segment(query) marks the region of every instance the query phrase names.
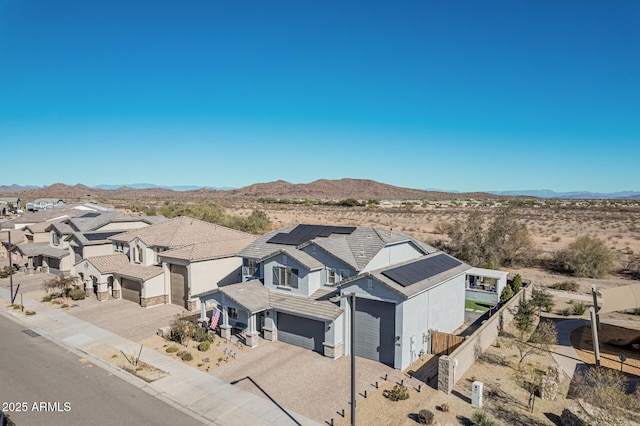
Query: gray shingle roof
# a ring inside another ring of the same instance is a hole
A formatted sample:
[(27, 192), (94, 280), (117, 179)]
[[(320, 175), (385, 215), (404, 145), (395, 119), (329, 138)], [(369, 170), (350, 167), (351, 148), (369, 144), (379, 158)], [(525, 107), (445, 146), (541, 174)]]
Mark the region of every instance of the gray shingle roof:
[(363, 269), (386, 244), (408, 241), (412, 243), (426, 254), (434, 252), (435, 248), (412, 237), (400, 231), (387, 231), (372, 227), (358, 227), (350, 234), (333, 234), (327, 237), (317, 237), (296, 247), (288, 245), (270, 243), (266, 242), (276, 234), (290, 232), (295, 226), (285, 228), (267, 233), (241, 251), (239, 255), (246, 258), (263, 259), (275, 252), (285, 249), (294, 252), (311, 244), (315, 244), (330, 254), (343, 261), (357, 270)]
[(317, 292), (311, 297), (298, 296), (290, 294), (286, 294), (276, 291), (269, 291), (269, 302), (272, 308), (282, 312), (317, 318), (325, 320), (332, 321), (339, 317), (344, 312), (341, 308), (326, 298), (327, 294), (331, 294), (325, 291)]
[(427, 258), (442, 255), (455, 259), (451, 256), (443, 252), (436, 252), (426, 256), (374, 270), (347, 279), (338, 284), (341, 288), (347, 285), (351, 282), (361, 279), (363, 277), (371, 277), (375, 279), (397, 293), (406, 298), (410, 298), (454, 277), (464, 273), (472, 268), (471, 266), (462, 262), (458, 265), (443, 272), (423, 280), (407, 286), (403, 286), (381, 273), (384, 271), (417, 262)]
[(61, 249), (50, 246), (48, 242), (43, 242), (39, 243), (23, 243), (15, 246), (18, 252), (25, 256), (31, 257), (36, 256), (43, 256), (55, 258), (59, 259), (69, 255), (69, 251), (65, 249)]

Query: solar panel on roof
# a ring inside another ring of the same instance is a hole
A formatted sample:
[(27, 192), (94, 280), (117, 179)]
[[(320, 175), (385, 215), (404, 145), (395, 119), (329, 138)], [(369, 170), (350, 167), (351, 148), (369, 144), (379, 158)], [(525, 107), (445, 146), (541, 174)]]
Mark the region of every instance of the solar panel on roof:
[(411, 285), (439, 274), (462, 264), (460, 261), (444, 254), (440, 254), (435, 256), (383, 271), (381, 273), (404, 287)]
[(83, 234), (85, 238), (89, 241), (92, 241), (105, 240), (110, 237), (117, 234), (121, 233), (123, 231), (111, 231), (109, 232), (89, 233)]
[(315, 225), (299, 225), (287, 233), (278, 233), (266, 242), (270, 243), (288, 245), (298, 245), (306, 242), (318, 237), (327, 237), (333, 234), (340, 234), (347, 235), (352, 233), (357, 228), (353, 227), (339, 226)]
[(89, 212), (80, 216), (80, 217), (85, 218), (91, 218), (95, 217), (100, 216), (100, 213), (94, 212)]

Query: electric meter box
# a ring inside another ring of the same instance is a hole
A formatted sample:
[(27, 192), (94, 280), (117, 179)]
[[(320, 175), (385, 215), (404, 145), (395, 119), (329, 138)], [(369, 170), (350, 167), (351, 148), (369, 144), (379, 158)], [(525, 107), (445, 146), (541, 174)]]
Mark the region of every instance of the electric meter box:
[(482, 408), (483, 400), (483, 383), (478, 381), (474, 381), (472, 384), (472, 406), (479, 408)]

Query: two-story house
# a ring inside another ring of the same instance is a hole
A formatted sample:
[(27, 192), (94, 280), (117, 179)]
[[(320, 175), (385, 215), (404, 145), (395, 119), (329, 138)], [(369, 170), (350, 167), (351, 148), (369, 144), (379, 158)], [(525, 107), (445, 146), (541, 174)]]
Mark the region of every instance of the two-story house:
[(113, 297), (121, 297), (147, 307), (169, 303), (175, 304), (190, 310), (199, 309), (199, 299), (193, 295), (241, 280), (241, 260), (237, 255), (240, 250), (255, 240), (255, 236), (218, 225), (183, 216), (143, 228), (107, 237), (112, 243), (116, 254), (86, 259), (77, 265), (78, 270), (94, 282), (99, 300), (105, 300), (110, 293)]
[(242, 330), (248, 345), (256, 346), (259, 335), (268, 340), (277, 340), (303, 347), (335, 359), (350, 352), (350, 298), (339, 297), (355, 293), (355, 355), (382, 362), (401, 370), (406, 368), (422, 353), (428, 352), (429, 330), (452, 332), (464, 323), (466, 274), (470, 266), (402, 232), (375, 228), (316, 225), (298, 225), (267, 233), (239, 253), (243, 260), (243, 282), (226, 286), (200, 295), (202, 303), (216, 306), (222, 311), (221, 332), (226, 338), (234, 328)]

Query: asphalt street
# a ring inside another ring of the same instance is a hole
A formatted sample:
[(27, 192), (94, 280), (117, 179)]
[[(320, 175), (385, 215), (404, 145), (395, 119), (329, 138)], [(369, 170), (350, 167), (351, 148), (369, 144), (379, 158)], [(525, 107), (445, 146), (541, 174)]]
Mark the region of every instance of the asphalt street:
[(201, 423), (184, 413), (100, 368), (73, 352), (68, 351), (41, 336), (24, 333), (25, 328), (0, 315), (0, 409), (9, 414), (16, 425), (128, 425), (200, 425)]

